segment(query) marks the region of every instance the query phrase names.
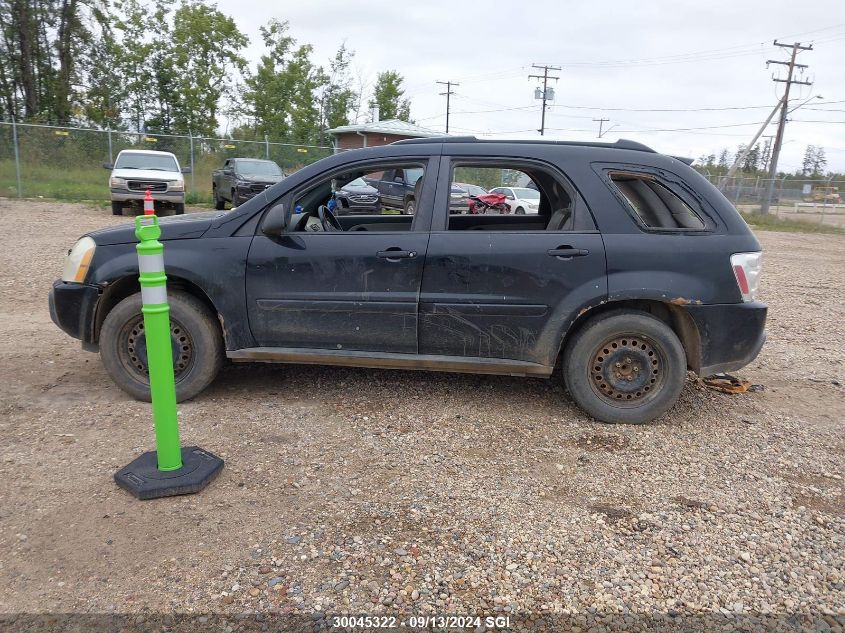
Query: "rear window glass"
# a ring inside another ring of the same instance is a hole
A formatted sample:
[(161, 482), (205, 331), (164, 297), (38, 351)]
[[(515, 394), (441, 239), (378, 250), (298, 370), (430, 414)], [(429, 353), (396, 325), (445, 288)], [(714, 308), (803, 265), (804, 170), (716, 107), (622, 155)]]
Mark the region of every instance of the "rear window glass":
[(619, 173), (611, 173), (610, 177), (613, 183), (645, 226), (660, 229), (705, 229), (704, 223), (688, 204), (666, 186), (654, 178), (637, 174)]

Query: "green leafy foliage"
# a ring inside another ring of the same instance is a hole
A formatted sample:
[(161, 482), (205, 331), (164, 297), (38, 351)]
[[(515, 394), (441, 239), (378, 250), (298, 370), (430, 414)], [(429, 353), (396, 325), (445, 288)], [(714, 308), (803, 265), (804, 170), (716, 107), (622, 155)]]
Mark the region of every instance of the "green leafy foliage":
[(410, 103), (408, 99), (403, 99), (404, 93), (402, 86), (404, 80), (401, 74), (393, 70), (388, 70), (378, 74), (376, 83), (370, 103), (370, 107), (377, 107), (379, 112), (379, 119), (384, 120), (397, 119), (410, 122)]

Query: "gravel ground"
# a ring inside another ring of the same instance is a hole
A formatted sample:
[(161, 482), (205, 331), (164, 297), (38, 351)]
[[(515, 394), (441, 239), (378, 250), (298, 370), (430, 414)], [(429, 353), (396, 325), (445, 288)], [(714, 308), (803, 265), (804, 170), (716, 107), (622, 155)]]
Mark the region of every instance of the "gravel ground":
[(45, 295), (75, 237), (87, 230), (125, 220), (85, 205), (0, 199), (0, 394), (0, 613), (222, 613), (231, 629), (277, 614), (296, 614), (319, 626), (323, 614), (510, 614), (523, 625), (532, 617), (548, 616), (562, 628), (614, 622), (641, 629), (662, 616), (677, 622), (739, 622), (766, 615), (820, 631), (845, 628), (845, 510), (843, 407), (845, 403), (845, 237), (761, 232), (766, 257), (761, 295), (770, 305), (769, 339), (759, 359), (739, 374), (765, 390), (734, 396), (709, 391), (690, 377), (678, 406), (656, 422), (642, 427), (602, 425), (586, 417), (567, 398), (558, 377), (551, 380), (291, 366), (229, 366), (202, 396), (179, 407), (184, 444), (198, 444), (227, 460), (221, 475), (203, 494), (139, 503), (114, 485), (112, 473), (152, 445), (149, 406), (133, 401), (109, 381), (97, 356), (84, 351), (50, 322)]

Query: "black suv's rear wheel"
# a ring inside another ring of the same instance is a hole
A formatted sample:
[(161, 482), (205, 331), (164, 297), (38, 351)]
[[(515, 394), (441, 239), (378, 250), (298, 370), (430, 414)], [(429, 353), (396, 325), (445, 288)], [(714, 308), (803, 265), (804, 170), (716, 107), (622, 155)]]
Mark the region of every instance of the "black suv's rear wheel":
[(646, 423), (663, 414), (675, 404), (683, 387), (686, 375), (686, 359), (683, 347), (672, 329), (663, 322), (647, 313), (638, 311), (613, 311), (600, 316), (589, 322), (569, 340), (564, 351), (563, 368), (565, 384), (571, 396), (587, 413), (599, 420), (612, 423)]
[[(215, 317), (205, 305), (193, 296), (181, 293), (171, 293), (169, 299), (171, 322), (170, 328), (177, 401), (192, 398), (206, 388), (216, 376), (223, 362), (224, 354), (222, 337)], [(146, 344), (140, 294), (135, 294), (121, 301), (107, 316), (103, 324), (99, 340), (101, 359), (109, 375), (120, 388), (139, 400), (150, 401), (150, 393)]]

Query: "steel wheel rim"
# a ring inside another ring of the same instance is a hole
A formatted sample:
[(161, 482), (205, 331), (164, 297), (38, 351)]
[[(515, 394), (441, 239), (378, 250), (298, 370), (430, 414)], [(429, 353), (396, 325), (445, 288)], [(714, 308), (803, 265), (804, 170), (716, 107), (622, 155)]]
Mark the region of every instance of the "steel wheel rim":
[(659, 343), (644, 336), (632, 334), (622, 334), (610, 337), (598, 346), (591, 358), (591, 362), (588, 369), (590, 386), (595, 394), (604, 402), (612, 406), (622, 408), (636, 408), (654, 399), (661, 391), (666, 381), (667, 362), (665, 353)]
[[(145, 384), (149, 384), (149, 377), (143, 316), (139, 315), (125, 324), (121, 330), (118, 345), (119, 358), (124, 368), (134, 377)], [(177, 382), (189, 372), (195, 362), (194, 343), (189, 331), (177, 320), (171, 318), (170, 325), (171, 344), (173, 351), (173, 357), (174, 377)]]

